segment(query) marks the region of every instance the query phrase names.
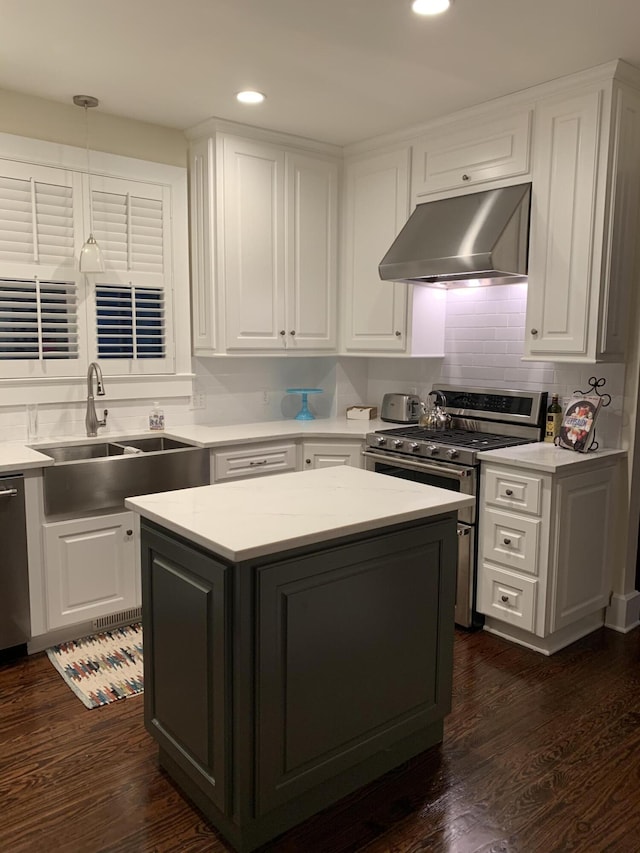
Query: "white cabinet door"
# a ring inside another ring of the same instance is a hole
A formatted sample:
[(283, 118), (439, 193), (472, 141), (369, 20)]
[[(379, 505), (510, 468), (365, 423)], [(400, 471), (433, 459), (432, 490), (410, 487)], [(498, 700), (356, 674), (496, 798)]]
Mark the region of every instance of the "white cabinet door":
[(43, 524), (48, 628), (53, 629), (113, 614), (139, 605), (136, 580), (136, 545), (134, 537), (133, 512), (124, 512), (116, 514), (54, 523)]
[[(417, 141), (414, 147), (412, 174), (412, 194), (415, 202), (419, 203), (422, 196), (446, 190), (471, 188), (475, 185), (528, 173), (530, 165), (531, 108), (523, 108), (513, 112), (502, 110), (497, 113), (443, 127), (432, 131)], [(478, 191), (487, 188), (478, 185)]]
[(303, 470), (330, 467), (341, 465), (348, 465), (352, 467), (362, 467), (362, 443), (336, 442), (305, 442), (302, 447), (303, 455)]
[(338, 169), (336, 163), (307, 155), (287, 152), (285, 156), (286, 194), (285, 200), (286, 272), (285, 292), (286, 296), (285, 344), (287, 349), (308, 350), (336, 349), (337, 246), (337, 207)]
[(222, 184), (223, 188), (222, 241), (222, 265), (224, 281), (224, 311), (226, 319), (226, 345), (228, 350), (285, 349), (284, 240), (282, 230), (284, 226), (284, 153), (274, 146), (226, 135), (222, 140)]
[(556, 101), (540, 104), (536, 114), (534, 171), (526, 335), (526, 354), (543, 358), (558, 354), (580, 357), (586, 356), (593, 270), (594, 228), (599, 134), (602, 104), (602, 90), (594, 90)]
[(349, 163), (346, 167), (346, 204), (344, 237), (345, 257), (343, 270), (344, 310), (343, 346), (345, 351), (404, 352), (407, 345), (407, 302), (409, 286), (380, 280), (377, 266), (409, 216), (409, 186), (411, 149), (407, 146), (392, 152), (369, 156)]
[(637, 279), (637, 239), (640, 199), (640, 94), (616, 84), (581, 91), (569, 97), (541, 102), (536, 111), (535, 142), (527, 315), (525, 338), (525, 358), (592, 363), (601, 360), (623, 361), (627, 342), (631, 286)]
[(613, 509), (615, 505), (614, 482), (611, 467), (565, 478), (558, 483), (555, 509), (558, 527), (555, 550), (552, 560), (555, 570), (555, 582), (552, 587), (553, 595), (549, 630), (553, 632), (569, 625), (581, 618), (607, 606), (611, 587), (611, 559), (613, 551)]

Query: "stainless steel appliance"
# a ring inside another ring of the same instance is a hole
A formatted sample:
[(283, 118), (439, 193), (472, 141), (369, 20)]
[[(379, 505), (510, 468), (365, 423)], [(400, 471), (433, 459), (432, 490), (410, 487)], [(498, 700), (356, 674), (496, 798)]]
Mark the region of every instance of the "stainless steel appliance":
[(464, 286), (468, 279), (477, 279), (483, 284), (504, 284), (526, 280), (528, 269), (529, 228), (531, 183), (517, 185), (467, 194), (419, 204), (413, 212), (379, 265), (380, 279), (445, 287)]
[(400, 393), (384, 393), (381, 409), (381, 420), (398, 423), (417, 423), (420, 415), (420, 400), (417, 395)]
[(0, 477), (0, 541), (2, 545), (2, 556), (0, 560), (0, 653), (26, 644), (30, 636), (30, 621), (26, 527), (23, 476)]
[(446, 412), (451, 416), (451, 426), (445, 430), (436, 430), (413, 426), (379, 430), (366, 435), (366, 448), (363, 452), (366, 469), (385, 474), (456, 491), (476, 497), (476, 507), (459, 511), (458, 523), (459, 545), (455, 621), (459, 626), (470, 627), (482, 625), (482, 618), (475, 610), (477, 567), (477, 531), (480, 470), (478, 452), (543, 440), (546, 393), (525, 391), (471, 388), (440, 384), (432, 390), (444, 395)]

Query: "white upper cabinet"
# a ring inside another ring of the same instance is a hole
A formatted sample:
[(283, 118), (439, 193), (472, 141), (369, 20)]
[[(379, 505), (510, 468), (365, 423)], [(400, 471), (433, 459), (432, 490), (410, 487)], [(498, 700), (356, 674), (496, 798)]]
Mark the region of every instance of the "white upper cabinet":
[(220, 133), (215, 138), (199, 140), (191, 144), (191, 207), (194, 352), (199, 355), (255, 351), (304, 352), (334, 350), (336, 346), (337, 236), (338, 165), (334, 158), (253, 139)]
[(343, 348), (347, 351), (374, 351), (405, 352), (407, 344), (407, 308), (408, 286), (380, 280), (377, 266), (409, 216), (410, 147), (406, 146), (394, 151), (369, 156), (347, 163), (345, 171), (345, 210), (343, 295), (344, 303)]
[(226, 341), (227, 349), (253, 349), (284, 348), (286, 340), (285, 319), (284, 166), (284, 153), (269, 145), (233, 137), (223, 137), (222, 142), (222, 166), (221, 267), (224, 284)]
[(626, 345), (629, 299), (634, 278), (635, 244), (637, 238), (640, 164), (640, 99), (637, 92), (609, 80), (540, 101), (536, 110), (529, 278), (524, 358), (580, 362), (623, 359)]
[(486, 189), (485, 183), (527, 174), (530, 168), (531, 123), (532, 110), (528, 107), (520, 107), (515, 110), (503, 109), (449, 124), (432, 130), (415, 141), (413, 150), (412, 193), (414, 203), (420, 203), (421, 197), (429, 194), (460, 189), (469, 189), (479, 184), (478, 189)]

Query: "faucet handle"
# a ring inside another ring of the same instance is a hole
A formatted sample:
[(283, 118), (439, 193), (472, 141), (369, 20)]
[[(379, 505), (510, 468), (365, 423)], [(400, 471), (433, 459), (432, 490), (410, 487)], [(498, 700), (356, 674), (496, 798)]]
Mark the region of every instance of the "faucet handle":
[(99, 419), (97, 425), (100, 427), (105, 427), (107, 422), (108, 410), (104, 408), (103, 413), (103, 417), (100, 421)]

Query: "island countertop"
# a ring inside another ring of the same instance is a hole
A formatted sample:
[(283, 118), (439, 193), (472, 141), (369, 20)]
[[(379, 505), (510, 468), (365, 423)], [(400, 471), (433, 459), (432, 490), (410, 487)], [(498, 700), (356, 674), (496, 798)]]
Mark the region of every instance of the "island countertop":
[(204, 548), (234, 562), (273, 554), (296, 547), (311, 545), (339, 537), (414, 520), (425, 519), (473, 505), (474, 498), (450, 491), (347, 466), (334, 467), (283, 474), (130, 498), (124, 500), (127, 508)]

